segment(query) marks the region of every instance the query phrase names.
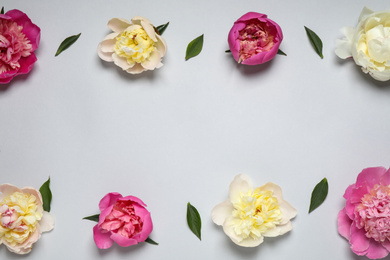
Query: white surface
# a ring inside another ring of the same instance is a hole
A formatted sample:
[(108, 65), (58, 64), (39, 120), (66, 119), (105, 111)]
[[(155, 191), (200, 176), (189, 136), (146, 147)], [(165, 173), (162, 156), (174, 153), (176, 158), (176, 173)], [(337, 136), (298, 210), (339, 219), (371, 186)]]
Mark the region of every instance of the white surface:
[[(52, 213), (56, 219), (55, 230), (44, 234), (27, 257), (11, 254), (4, 246), (0, 246), (0, 259), (275, 259), (318, 259), (359, 259), (349, 249), (348, 242), (337, 234), (337, 214), (344, 204), (343, 194), (347, 186), (355, 181), (357, 174), (364, 168), (372, 166), (390, 166), (390, 84), (377, 82), (361, 72), (352, 60), (343, 62), (334, 55), (334, 39), (341, 37), (340, 28), (347, 25), (355, 26), (361, 10), (366, 4), (375, 10), (389, 8), (387, 1), (313, 1), (307, 0), (285, 1), (171, 1), (96, 0), (92, 1), (6, 0), (1, 3), (8, 10), (16, 8), (25, 12), (42, 30), (41, 44), (37, 52), (38, 61), (27, 77), (18, 77), (0, 90), (0, 183), (39, 187), (50, 175), (53, 194)], [(298, 215), (293, 221), (294, 230), (286, 235), (266, 241), (258, 248), (241, 248), (232, 243), (219, 227), (212, 223), (210, 213), (213, 207), (227, 198), (229, 184), (238, 173), (248, 173), (258, 187), (271, 180), (282, 187), (285, 199), (298, 209)], [(163, 36), (169, 45), (162, 69), (135, 76), (128, 75), (112, 64), (101, 61), (96, 54), (96, 47), (109, 31), (106, 25), (109, 19), (115, 17), (130, 19), (136, 15), (146, 16), (156, 25), (171, 22)], [(105, 194), (113, 191), (142, 198), (152, 213), (154, 228), (151, 236), (160, 246), (144, 244), (127, 248), (115, 246), (108, 250), (98, 250), (91, 235), (94, 223), (81, 218), (98, 213), (98, 203)], [(288, 56), (278, 56), (266, 65), (252, 67), (237, 65), (230, 55), (223, 52), (228, 49), (227, 35), (234, 21), (249, 10), (265, 13), (283, 28), (284, 38), (281, 48)], [(307, 213), (312, 189), (325, 176), (330, 186), (328, 197), (323, 205), (311, 214)], [(190, 232), (186, 222), (186, 205), (189, 200), (199, 210), (203, 222), (201, 242)], [(188, 61), (184, 60), (186, 46), (193, 38), (205, 33), (204, 47), (200, 55)], [(308, 41), (303, 25), (317, 32), (324, 44), (324, 60), (319, 58)], [(80, 32), (81, 36), (75, 44), (56, 58), (55, 53), (62, 40)]]

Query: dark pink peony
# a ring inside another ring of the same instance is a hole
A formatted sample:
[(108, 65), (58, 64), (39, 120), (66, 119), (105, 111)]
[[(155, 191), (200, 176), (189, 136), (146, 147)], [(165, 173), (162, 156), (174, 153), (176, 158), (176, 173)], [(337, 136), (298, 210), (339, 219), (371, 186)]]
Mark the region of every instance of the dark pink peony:
[(352, 251), (358, 255), (364, 255), (371, 259), (377, 259), (386, 257), (389, 253), (390, 249), (390, 171), (382, 167), (365, 168), (358, 176), (356, 183), (349, 186), (346, 190), (344, 196), (346, 200), (346, 206), (338, 213), (338, 232), (349, 241)]
[(99, 202), (99, 207), (101, 211), (98, 224), (93, 228), (94, 240), (98, 248), (103, 249), (111, 248), (114, 240), (120, 246), (125, 247), (137, 244), (146, 240), (153, 229), (153, 225), (149, 211), (145, 209), (146, 205), (139, 199), (133, 196), (122, 197), (122, 195), (118, 193), (109, 193)]
[(0, 14), (0, 84), (9, 83), (16, 75), (29, 73), (37, 59), (34, 52), (38, 47), (40, 39), (40, 28), (31, 22), (31, 21), (25, 13), (15, 9), (16, 10), (11, 10), (4, 14)]
[(277, 53), (283, 37), (282, 31), (279, 25), (270, 19), (264, 14), (253, 12), (248, 12), (248, 13), (239, 18), (234, 24), (229, 33), (228, 38), (229, 47), (235, 60), (239, 63), (250, 65), (255, 65), (264, 63), (272, 59)]

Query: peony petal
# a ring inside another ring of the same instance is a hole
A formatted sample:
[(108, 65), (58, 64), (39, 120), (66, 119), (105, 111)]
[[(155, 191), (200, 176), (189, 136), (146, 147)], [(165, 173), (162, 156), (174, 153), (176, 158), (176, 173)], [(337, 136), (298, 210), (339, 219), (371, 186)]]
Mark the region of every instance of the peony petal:
[(156, 36), (158, 40), (155, 45), (157, 49), (160, 53), (161, 57), (164, 57), (166, 53), (167, 49), (167, 46), (165, 41), (160, 35), (156, 35)]
[(21, 192), (24, 193), (34, 195), (34, 196), (37, 200), (37, 204), (42, 207), (43, 202), (42, 200), (42, 196), (40, 192), (34, 188), (30, 187), (23, 187), (22, 189), (21, 187)]
[(131, 25), (131, 24), (128, 20), (120, 18), (114, 18), (110, 20), (109, 21), (107, 25), (111, 30), (117, 33), (124, 31), (125, 29)]
[[(145, 214), (141, 217), (143, 221), (143, 224), (142, 231), (133, 238), (139, 242), (144, 242), (148, 237), (153, 230), (153, 225), (150, 212), (147, 212), (147, 214)], [(138, 213), (135, 214), (138, 215)]]
[(133, 245), (138, 244), (138, 241), (132, 238), (127, 238), (116, 233), (111, 233), (111, 234), (110, 238), (118, 244), (119, 246), (126, 247)]
[(237, 236), (232, 225), (229, 224), (232, 223), (233, 218), (231, 217), (227, 219), (226, 220), (223, 225), (223, 229), (226, 235), (235, 243), (240, 246), (247, 247), (255, 247), (259, 245), (263, 242), (264, 238), (264, 237), (261, 236), (259, 239), (253, 239), (250, 237), (246, 239), (240, 238), (242, 237)]
[(352, 224), (351, 227), (350, 231), (351, 235), (350, 240), (351, 248), (356, 254), (361, 255), (365, 254), (370, 244), (370, 239), (365, 236), (365, 230), (363, 229), (359, 229), (355, 226), (357, 225)]
[(373, 13), (375, 12), (373, 11), (367, 7), (365, 6), (362, 10), (358, 20), (359, 22), (365, 19), (367, 16), (372, 14)]
[(26, 254), (30, 252), (34, 243), (39, 240), (40, 236), (40, 233), (38, 229), (36, 229), (23, 243), (14, 245), (11, 245), (5, 242), (4, 244), (5, 244), (10, 251), (19, 254)]
[(112, 192), (105, 195), (101, 200), (99, 204), (99, 208), (101, 212), (102, 211), (108, 207), (114, 204), (118, 200), (116, 199), (122, 198), (122, 196), (121, 194), (116, 192)]
[(157, 51), (153, 51), (150, 55), (148, 59), (142, 62), (141, 63), (142, 67), (143, 67), (148, 70), (153, 70), (159, 65), (161, 58), (161, 56), (159, 52)]
[(30, 41), (30, 42), (32, 46), (32, 51), (35, 51), (38, 47), (40, 40), (40, 29), (37, 25), (33, 24), (28, 16), (24, 13), (16, 9), (8, 11), (5, 15), (6, 15), (12, 18), (12, 20), (18, 24), (18, 25), (23, 27), (22, 31)]
[(231, 199), (228, 199), (223, 202), (217, 205), (213, 208), (211, 213), (213, 222), (218, 225), (223, 225), (223, 224), (227, 218), (231, 216), (234, 209), (233, 205), (230, 200)]
[(386, 171), (382, 176), (380, 182), (380, 184), (386, 186), (390, 185), (390, 167), (389, 170)]
[(146, 70), (141, 66), (142, 65), (138, 63), (134, 63), (136, 64), (132, 67), (126, 70), (126, 72), (133, 74), (138, 74)]
[(113, 205), (110, 206), (101, 211), (100, 215), (99, 216), (99, 220), (98, 224), (100, 228), (101, 226), (105, 220), (107, 216), (111, 213), (113, 209)]
[(113, 54), (112, 57), (115, 64), (115, 65), (119, 66), (123, 70), (127, 70), (132, 67), (133, 67), (135, 63), (129, 64), (126, 58), (122, 57), (117, 56), (119, 55)]
[(49, 212), (45, 211), (43, 212), (43, 216), (39, 223), (40, 227), (40, 231), (41, 233), (51, 231), (54, 227), (54, 222), (55, 224), (54, 218)]
[(373, 167), (369, 168), (363, 169), (363, 171), (359, 174), (357, 178), (356, 185), (357, 187), (367, 185), (368, 187), (368, 189), (372, 189), (376, 183), (377, 184), (380, 183), (381, 176), (387, 171), (386, 168), (382, 167)]
[(366, 256), (371, 259), (378, 259), (386, 257), (389, 253), (389, 252), (386, 248), (382, 246), (382, 244), (375, 241), (376, 240), (371, 239), (370, 242), (369, 248), (368, 248)]
[(354, 189), (353, 188), (349, 199), (352, 204), (360, 203), (361, 202), (361, 198), (366, 194), (369, 193), (367, 186), (361, 186)]
[(290, 219), (294, 218), (297, 214), (297, 210), (287, 202), (285, 201), (279, 201), (280, 211), (281, 209), (282, 215), (282, 219), (280, 224), (283, 225), (289, 222)]
[(279, 202), (280, 201), (283, 201), (283, 197), (281, 188), (277, 184), (270, 182), (269, 182), (264, 185), (258, 188), (262, 191), (271, 191), (273, 192), (273, 196), (277, 198)]
[(112, 54), (114, 53), (114, 48), (116, 41), (115, 39), (106, 39), (108, 40), (103, 40), (98, 46), (98, 55), (101, 59), (105, 61), (112, 62), (113, 60)]
[(93, 229), (93, 234), (95, 243), (99, 249), (106, 249), (111, 247), (113, 243), (113, 242), (110, 237), (111, 235), (111, 233), (110, 232), (104, 233), (101, 232), (98, 226), (99, 225), (95, 225)]
[(348, 216), (346, 213), (346, 211), (344, 207), (338, 214), (338, 230), (339, 234), (348, 240), (350, 240), (351, 234), (350, 229), (351, 231), (351, 227), (352, 221)]
[(267, 15), (255, 12), (249, 12), (245, 14), (238, 19), (237, 22), (245, 22), (252, 19), (267, 18)]
[(147, 205), (140, 199), (134, 196), (128, 196), (124, 197), (118, 200), (121, 201), (127, 201), (129, 200), (137, 203), (142, 206), (146, 207)]
[(230, 185), (229, 189), (230, 199), (233, 202), (240, 198), (240, 194), (243, 193), (247, 193), (253, 187), (252, 182), (252, 181), (248, 175), (242, 174), (240, 174), (236, 176)]
[(293, 227), (291, 222), (289, 220), (287, 223), (283, 225), (279, 225), (272, 229), (269, 229), (265, 231), (262, 235), (265, 237), (274, 237), (285, 234), (286, 233), (292, 230)]
[(0, 194), (0, 199), (2, 199), (7, 196), (13, 194), (15, 192), (21, 192), (21, 190), (15, 186), (11, 184), (5, 183), (7, 184), (4, 184), (0, 185), (0, 192), (3, 194)]

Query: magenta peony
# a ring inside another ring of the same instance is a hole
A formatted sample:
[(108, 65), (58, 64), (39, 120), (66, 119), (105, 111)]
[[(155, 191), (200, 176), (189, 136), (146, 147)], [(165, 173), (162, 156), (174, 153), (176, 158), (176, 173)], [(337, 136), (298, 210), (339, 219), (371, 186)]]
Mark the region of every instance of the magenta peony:
[(228, 38), (229, 47), (235, 60), (239, 63), (250, 65), (255, 65), (264, 63), (272, 59), (277, 53), (283, 37), (282, 31), (279, 25), (273, 21), (267, 18), (267, 15), (254, 12), (249, 12), (237, 20), (234, 24), (229, 33)]
[(346, 206), (338, 213), (338, 232), (349, 241), (352, 251), (358, 255), (364, 255), (371, 259), (377, 259), (386, 257), (389, 253), (390, 249), (390, 171), (382, 167), (365, 168), (358, 176), (356, 183), (349, 186), (346, 190), (344, 196), (346, 200)]
[(11, 10), (4, 14), (0, 14), (0, 84), (8, 83), (16, 76), (20, 74), (25, 74), (31, 71), (32, 68), (37, 59), (34, 52), (38, 47), (40, 39), (40, 28), (31, 22), (31, 21), (25, 13), (15, 9), (16, 10)]
[(101, 211), (98, 224), (93, 228), (94, 240), (98, 248), (103, 249), (111, 248), (114, 240), (120, 246), (125, 247), (137, 244), (146, 240), (153, 229), (153, 225), (149, 211), (145, 209), (146, 205), (139, 199), (133, 196), (122, 197), (122, 195), (118, 193), (109, 193), (99, 202), (99, 207)]

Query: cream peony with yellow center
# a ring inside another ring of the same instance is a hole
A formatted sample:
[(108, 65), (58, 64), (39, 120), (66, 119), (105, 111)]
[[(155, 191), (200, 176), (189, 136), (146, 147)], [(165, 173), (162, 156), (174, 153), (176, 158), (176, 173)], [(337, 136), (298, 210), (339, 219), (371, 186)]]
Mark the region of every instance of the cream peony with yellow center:
[(357, 65), (361, 66), (363, 72), (368, 73), (375, 79), (381, 81), (385, 81), (390, 80), (390, 10), (374, 12), (366, 7), (362, 11), (359, 18), (359, 22), (356, 28), (350, 27), (342, 27), (341, 32), (346, 36), (342, 39), (336, 40), (336, 46), (335, 53), (339, 58), (344, 59), (352, 57)]
[(153, 70), (162, 66), (161, 59), (166, 55), (166, 44), (164, 39), (156, 32), (154, 27), (148, 19), (138, 16), (132, 18), (131, 23), (125, 19), (113, 18), (108, 22), (108, 26), (113, 32), (107, 36), (98, 46), (98, 54), (101, 59), (109, 62), (113, 62), (127, 72), (133, 74), (137, 74), (147, 70)]
[(222, 225), (225, 233), (229, 236), (232, 241), (238, 245), (246, 247), (254, 247), (260, 245), (263, 241), (265, 237), (273, 237), (285, 234), (293, 228), (290, 220), (296, 216), (297, 212), (289, 203), (283, 200), (282, 192), (279, 186), (273, 183), (268, 183), (258, 188), (254, 189), (250, 177), (244, 174), (241, 174), (236, 176), (230, 186), (230, 198), (214, 207), (212, 211), (212, 220), (218, 225)]
[(35, 189), (27, 187), (21, 189), (9, 184), (2, 184), (0, 188), (0, 244), (5, 244), (10, 251), (20, 254), (25, 254), (30, 252), (34, 243), (38, 240), (42, 232), (50, 231), (54, 226), (54, 219), (49, 213), (43, 210), (41, 194)]

